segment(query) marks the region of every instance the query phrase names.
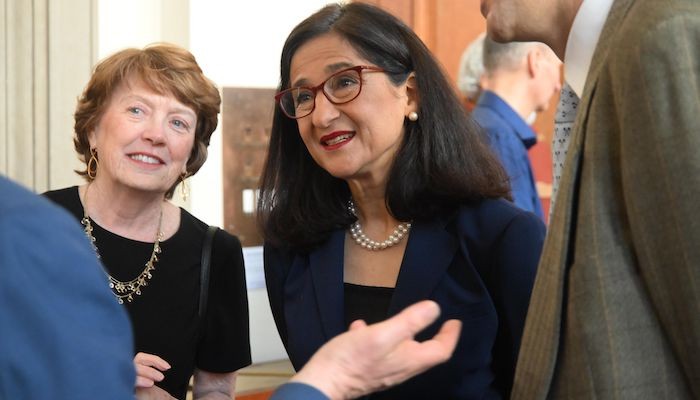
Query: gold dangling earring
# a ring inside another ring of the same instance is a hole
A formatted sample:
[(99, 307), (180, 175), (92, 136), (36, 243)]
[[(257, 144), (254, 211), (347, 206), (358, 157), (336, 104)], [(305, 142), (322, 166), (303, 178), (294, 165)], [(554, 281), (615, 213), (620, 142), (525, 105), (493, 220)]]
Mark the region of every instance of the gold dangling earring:
[(413, 122), (414, 122), (418, 120), (418, 116), (417, 112), (414, 111), (410, 111), (408, 115), (408, 119)]
[(99, 166), (99, 163), (97, 157), (97, 152), (95, 148), (90, 148), (91, 157), (90, 158), (87, 165), (87, 176), (91, 179), (89, 180), (94, 180), (96, 177), (97, 170)]
[(188, 198), (189, 194), (189, 187), (186, 180), (187, 176), (187, 173), (183, 173), (180, 177), (181, 180), (180, 189), (181, 196), (183, 201), (186, 202)]

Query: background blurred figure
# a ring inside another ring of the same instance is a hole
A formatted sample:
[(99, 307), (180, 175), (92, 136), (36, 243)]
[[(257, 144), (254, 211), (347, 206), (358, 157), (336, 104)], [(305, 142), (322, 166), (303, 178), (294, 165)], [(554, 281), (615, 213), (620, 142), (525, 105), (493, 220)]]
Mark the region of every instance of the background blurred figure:
[(542, 43), (526, 42), (497, 43), (487, 37), (483, 41), (483, 56), (484, 72), (480, 81), (483, 89), (472, 115), (488, 134), (491, 146), (498, 155), (510, 177), (514, 203), (522, 209), (533, 212), (544, 220), (544, 214), (538, 193), (528, 151), (537, 141), (537, 135), (530, 125), (534, 122), (534, 116), (548, 107), (551, 96), (560, 91), (560, 71), (561, 63), (551, 49)]
[(77, 222), (61, 208), (0, 176), (0, 271), (3, 277), (0, 281), (0, 399), (29, 399), (90, 400), (97, 399), (120, 400), (132, 398), (135, 378), (132, 335), (126, 313), (116, 302), (107, 287), (104, 273)]
[(700, 399), (700, 224), (697, 217), (700, 181), (700, 1), (691, 0), (482, 0), (481, 9), (487, 18), (488, 34), (498, 41), (535, 40), (546, 42), (565, 62), (565, 78), (580, 99), (549, 230), (531, 302), (513, 392), (513, 399)]
[[(195, 400), (210, 395), (234, 395), (235, 371), (250, 364), (247, 295), (241, 245), (237, 238), (220, 229), (210, 238), (211, 248), (205, 248), (208, 225), (168, 201), (179, 183), (197, 172), (206, 160), (209, 140), (217, 125), (221, 99), (218, 90), (203, 74), (195, 59), (187, 50), (171, 45), (159, 44), (140, 49), (127, 49), (116, 53), (98, 63), (77, 105), (75, 116), (75, 147), (86, 168), (81, 174), (86, 178), (87, 184), (49, 192), (47, 196), (71, 212), (82, 224), (106, 270), (116, 300), (125, 305), (131, 319), (135, 338), (138, 397), (160, 396), (184, 399), (190, 379), (194, 373), (193, 393)], [(210, 269), (202, 269), (203, 256), (210, 256)]]
[(468, 115), (434, 57), (411, 29), (387, 12), (367, 4), (356, 2), (326, 6), (296, 26), (287, 38), (281, 56), (280, 83), (267, 158), (263, 174), (258, 214), (265, 234), (265, 274), (270, 303), (280, 335), (295, 368), (300, 369), (320, 346), (346, 330), (353, 320), (382, 321), (421, 299), (433, 299), (444, 312), (435, 323), (418, 335), (419, 339), (433, 334), (445, 319), (460, 319), (464, 325), (455, 354), (446, 362), (372, 398), (500, 398), (509, 394), (527, 305), (544, 234), (543, 221), (508, 202), (508, 177), (488, 145), (482, 131)]
[(476, 105), (482, 91), (482, 77), (484, 72), (483, 55), (483, 44), (486, 33), (484, 32), (471, 42), (464, 51), (460, 59), (458, 74), (457, 87), (464, 97), (467, 109), (471, 111)]

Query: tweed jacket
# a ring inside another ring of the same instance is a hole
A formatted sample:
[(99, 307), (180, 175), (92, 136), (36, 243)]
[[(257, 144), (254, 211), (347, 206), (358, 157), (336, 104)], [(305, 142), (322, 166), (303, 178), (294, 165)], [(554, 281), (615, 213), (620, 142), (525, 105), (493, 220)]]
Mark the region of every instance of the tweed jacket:
[(700, 220), (697, 215), (700, 192), (700, 0), (615, 0), (596, 48), (580, 103), (557, 200), (532, 295), (514, 383), (512, 399), (675, 399), (700, 398)]

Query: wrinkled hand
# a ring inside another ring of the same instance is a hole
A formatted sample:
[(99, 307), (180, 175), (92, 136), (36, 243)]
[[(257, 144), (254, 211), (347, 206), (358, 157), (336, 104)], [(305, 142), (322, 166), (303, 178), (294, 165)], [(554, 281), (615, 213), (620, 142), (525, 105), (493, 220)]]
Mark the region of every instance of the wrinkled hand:
[(160, 371), (166, 371), (172, 367), (164, 360), (156, 355), (140, 352), (134, 357), (134, 364), (136, 371), (136, 388), (149, 388), (154, 386), (155, 382), (161, 382), (164, 378), (164, 374)]
[(166, 391), (155, 385), (150, 387), (137, 387), (135, 392), (135, 396), (137, 400), (178, 400), (173, 397)]
[(349, 331), (334, 338), (321, 348), (292, 380), (314, 386), (333, 400), (354, 398), (401, 383), (407, 379), (449, 359), (457, 343), (461, 327), (461, 321), (451, 320), (444, 323), (440, 330), (432, 339), (422, 342), (415, 341), (413, 337), (437, 318), (439, 314), (439, 307), (434, 301), (422, 301), (411, 306), (392, 318), (376, 324), (368, 325), (359, 320), (352, 323)]

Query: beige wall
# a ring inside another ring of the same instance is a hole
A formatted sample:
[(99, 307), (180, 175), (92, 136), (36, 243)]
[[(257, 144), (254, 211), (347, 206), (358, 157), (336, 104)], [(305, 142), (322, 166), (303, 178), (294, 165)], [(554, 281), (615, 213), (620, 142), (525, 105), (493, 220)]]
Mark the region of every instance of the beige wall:
[(167, 42), (179, 45), (185, 48), (189, 48), (190, 26), (189, 0), (96, 0), (98, 9), (98, 55), (100, 59), (126, 47), (135, 47), (140, 48), (148, 44), (156, 42)]

